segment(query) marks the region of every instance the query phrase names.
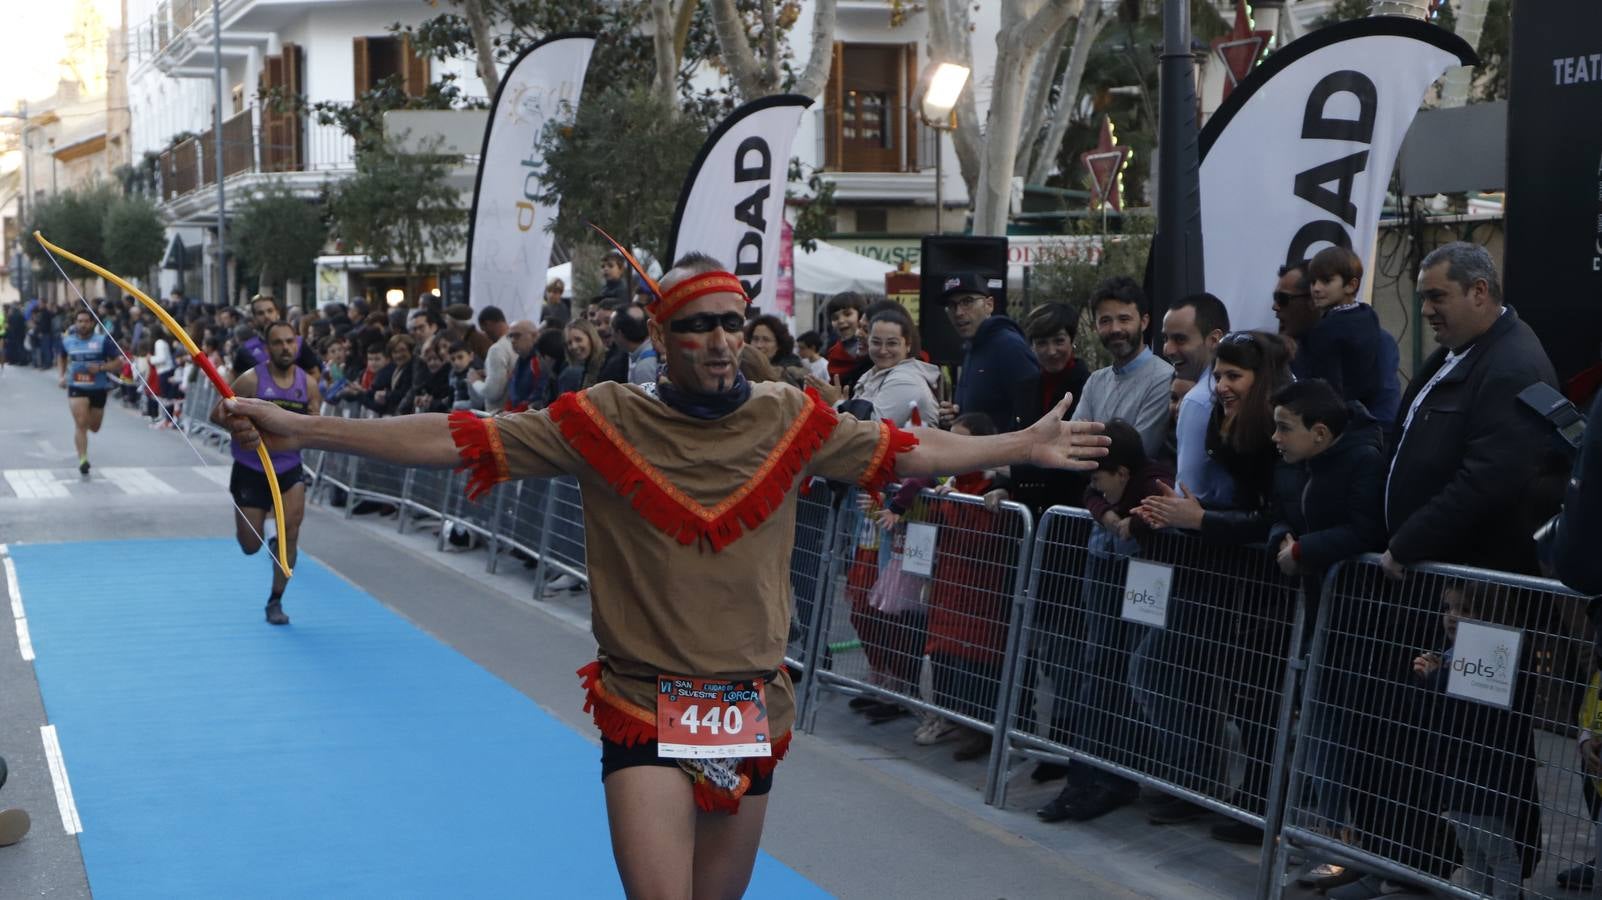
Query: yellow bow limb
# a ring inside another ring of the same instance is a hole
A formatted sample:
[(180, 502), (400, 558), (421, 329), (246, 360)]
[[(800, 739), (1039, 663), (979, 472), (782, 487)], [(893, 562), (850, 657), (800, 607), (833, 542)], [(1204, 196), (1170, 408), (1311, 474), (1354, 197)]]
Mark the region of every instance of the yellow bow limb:
[[(231, 387), (221, 376), (201, 349), (181, 325), (155, 301), (123, 278), (96, 264), (51, 243), (37, 230), (32, 234), (39, 243), (49, 251), (63, 257), (113, 283), (135, 298), (157, 318), (184, 346), (213, 383), (223, 398), (232, 399), (235, 395)], [(283, 514), (283, 506), (279, 483), (264, 440), (257, 445), (257, 453), (267, 479), (273, 502), (274, 519), (280, 535), (287, 534)], [(274, 560), (287, 579), (292, 573), (281, 550)]]

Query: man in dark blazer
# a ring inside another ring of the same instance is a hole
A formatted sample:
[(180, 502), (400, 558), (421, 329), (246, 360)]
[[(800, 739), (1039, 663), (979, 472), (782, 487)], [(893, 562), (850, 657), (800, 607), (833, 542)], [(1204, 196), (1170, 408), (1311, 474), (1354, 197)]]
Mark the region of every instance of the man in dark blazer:
[[(1516, 397), (1535, 381), (1556, 385), (1555, 371), (1534, 332), (1505, 304), (1492, 257), (1480, 246), (1458, 241), (1434, 250), (1422, 260), (1417, 286), (1423, 313), (1440, 346), (1426, 361), (1402, 399), (1395, 432), (1398, 436), (1385, 489), (1385, 518), (1388, 546), (1381, 560), (1386, 575), (1401, 581), (1410, 565), (1432, 561), (1525, 572), (1535, 571), (1533, 531), (1539, 523), (1531, 502), (1542, 456), (1533, 435), (1545, 435), (1548, 427)], [(1366, 626), (1363, 635), (1351, 635), (1349, 654), (1339, 664), (1364, 677), (1369, 688), (1350, 701), (1367, 721), (1386, 723), (1358, 730), (1352, 776), (1353, 824), (1360, 840), (1406, 866), (1446, 879), (1460, 858), (1454, 835), (1437, 811), (1444, 808), (1442, 765), (1425, 742), (1410, 738), (1426, 728), (1410, 666), (1417, 649), (1438, 642), (1441, 598), (1436, 591), (1411, 586), (1350, 599)], [(1377, 896), (1384, 890), (1379, 877), (1370, 875), (1348, 889), (1350, 896)]]
[(1418, 288), (1424, 317), (1441, 346), (1430, 356), (1402, 399), (1397, 431), (1399, 437), (1387, 486), (1386, 517), (1390, 539), (1383, 561), (1388, 575), (1399, 578), (1407, 564), (1425, 561), (1456, 563), (1527, 573), (1536, 572), (1532, 526), (1524, 512), (1542, 458), (1531, 437), (1546, 425), (1516, 397), (1536, 381), (1557, 387), (1555, 370), (1534, 332), (1503, 301), (1500, 282), (1488, 251), (1476, 245), (1458, 241), (1432, 251), (1421, 264)]

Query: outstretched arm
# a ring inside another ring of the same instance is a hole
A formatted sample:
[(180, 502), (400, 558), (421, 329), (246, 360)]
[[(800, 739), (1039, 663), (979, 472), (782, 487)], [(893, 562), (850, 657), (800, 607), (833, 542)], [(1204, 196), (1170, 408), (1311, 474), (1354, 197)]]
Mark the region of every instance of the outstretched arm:
[(248, 451), (264, 438), (270, 450), (320, 449), (352, 454), (401, 465), (423, 467), (452, 467), (462, 462), (451, 433), (447, 414), (418, 414), (378, 419), (352, 419), (330, 416), (309, 416), (288, 412), (267, 401), (245, 398), (236, 398), (222, 402), (225, 422), (233, 437)]
[(928, 477), (963, 473), (1009, 465), (1025, 464), (1048, 468), (1088, 471), (1096, 468), (1096, 459), (1106, 454), (1110, 440), (1101, 434), (1101, 423), (1063, 420), (1073, 395), (1069, 394), (1027, 430), (991, 436), (965, 436), (928, 428), (911, 430), (920, 443), (914, 448), (901, 454), (896, 461), (896, 474), (901, 477)]

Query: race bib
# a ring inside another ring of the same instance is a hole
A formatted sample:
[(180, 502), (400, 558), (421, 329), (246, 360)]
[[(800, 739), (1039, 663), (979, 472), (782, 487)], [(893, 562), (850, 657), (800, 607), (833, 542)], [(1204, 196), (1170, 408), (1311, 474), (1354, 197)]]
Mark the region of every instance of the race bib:
[(73, 378), (74, 383), (83, 384), (92, 384), (94, 381), (94, 375), (86, 371), (79, 371), (74, 373)]
[(659, 676), (657, 700), (658, 757), (665, 758), (769, 757), (772, 753), (764, 690), (761, 681), (714, 680), (669, 676)]

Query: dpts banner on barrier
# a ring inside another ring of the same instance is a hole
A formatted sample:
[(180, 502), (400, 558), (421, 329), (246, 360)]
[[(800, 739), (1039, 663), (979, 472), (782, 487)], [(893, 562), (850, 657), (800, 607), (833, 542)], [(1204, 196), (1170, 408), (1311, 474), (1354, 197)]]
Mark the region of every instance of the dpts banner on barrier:
[(499, 307), (510, 321), (539, 320), (552, 244), (551, 225), (558, 213), (558, 204), (540, 201), (544, 160), (538, 144), (549, 121), (570, 120), (576, 111), (595, 39), (590, 33), (552, 36), (523, 51), (507, 70), (497, 90), (486, 129), (474, 194), (467, 248), (470, 305), (476, 310), (491, 305)]
[(780, 237), (791, 147), (804, 109), (811, 105), (811, 99), (796, 95), (776, 95), (747, 103), (730, 114), (707, 139), (688, 175), (676, 209), (670, 243), (672, 260), (694, 251), (707, 254), (723, 263), (740, 279), (754, 305), (771, 312), (778, 308), (776, 303)]
[(1234, 329), (1276, 329), (1269, 300), (1278, 268), (1333, 244), (1349, 247), (1368, 263), (1371, 259), (1383, 201), (1400, 146), (1427, 89), (1449, 66), (1477, 64), (1473, 50), (1458, 37), (1422, 21), (1396, 17), (1375, 17), (1338, 24), (1312, 33), (1274, 53), (1235, 89), (1200, 133), (1200, 175), (1206, 288), (1225, 302)]

